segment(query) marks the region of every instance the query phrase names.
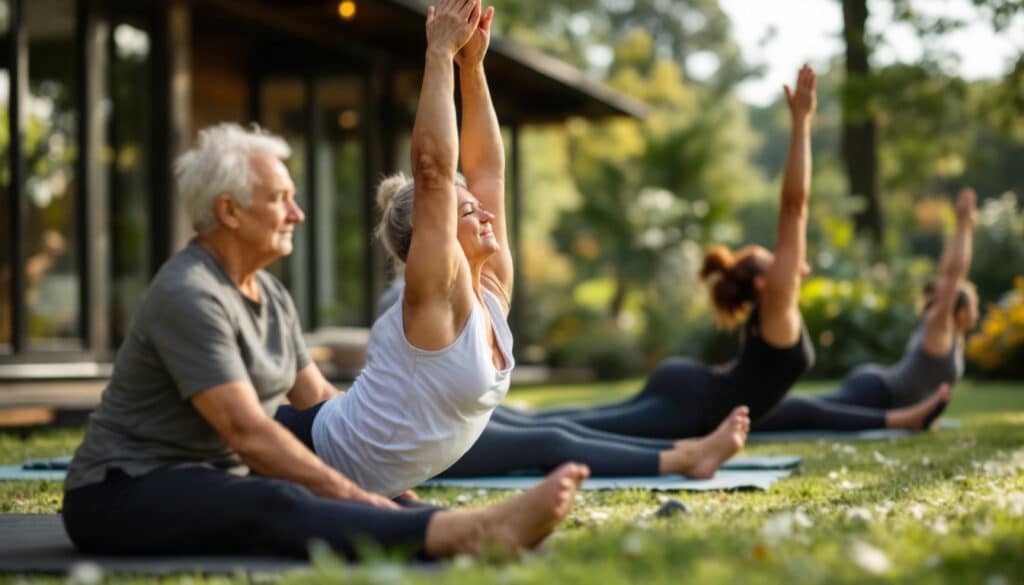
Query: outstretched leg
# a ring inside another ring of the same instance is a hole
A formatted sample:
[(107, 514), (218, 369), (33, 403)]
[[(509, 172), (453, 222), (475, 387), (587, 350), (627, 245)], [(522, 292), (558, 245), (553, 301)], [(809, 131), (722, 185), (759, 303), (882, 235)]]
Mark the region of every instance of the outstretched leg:
[(612, 433), (637, 437), (672, 439), (703, 436), (713, 431), (732, 409), (745, 403), (741, 394), (730, 391), (724, 375), (713, 372), (703, 365), (688, 359), (676, 358), (665, 361), (652, 372), (641, 392), (625, 401), (600, 407), (543, 411), (536, 416), (546, 419), (556, 418), (573, 422), (590, 428)]
[(461, 459), (441, 474), (440, 477), (474, 477), (506, 474), (523, 471), (548, 471), (568, 461), (576, 461), (587, 465), (594, 476), (650, 476), (659, 474), (659, 450), (588, 439), (576, 436), (563, 429), (541, 427), (532, 429), (515, 427), (491, 420), (486, 427), (478, 440)]
[(561, 429), (579, 437), (650, 449), (669, 450), (674, 448), (676, 441), (669, 439), (657, 439), (612, 433), (584, 426), (571, 420), (545, 417), (535, 417), (532, 413), (519, 411), (506, 407), (500, 406), (493, 412), (491, 420), (518, 428), (550, 428)]
[(745, 407), (739, 407), (724, 420), (715, 431), (706, 437), (669, 443), (665, 449), (653, 449), (623, 444), (616, 440), (599, 440), (578, 435), (566, 429), (547, 426), (517, 427), (492, 420), (472, 448), (457, 462), (440, 477), (467, 477), (499, 475), (528, 470), (547, 470), (566, 461), (576, 461), (588, 465), (595, 476), (649, 476), (663, 474), (678, 474), (696, 478), (711, 477), (722, 463), (742, 448), (750, 426)]
[(763, 417), (754, 421), (753, 432), (793, 430), (831, 430), (850, 431), (887, 428), (921, 430), (933, 421), (949, 399), (949, 387), (944, 385), (931, 396), (911, 407), (888, 410), (852, 405), (811, 397), (789, 396), (772, 411)]

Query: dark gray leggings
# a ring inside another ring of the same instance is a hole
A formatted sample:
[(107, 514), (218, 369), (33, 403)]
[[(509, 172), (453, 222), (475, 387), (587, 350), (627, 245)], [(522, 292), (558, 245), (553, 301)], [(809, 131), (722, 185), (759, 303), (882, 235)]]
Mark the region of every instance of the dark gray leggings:
[(810, 430), (814, 429), (847, 431), (885, 428), (886, 410), (891, 407), (891, 394), (880, 376), (870, 371), (856, 371), (845, 379), (842, 386), (832, 393), (812, 397), (788, 396), (773, 410), (753, 422), (752, 431)]

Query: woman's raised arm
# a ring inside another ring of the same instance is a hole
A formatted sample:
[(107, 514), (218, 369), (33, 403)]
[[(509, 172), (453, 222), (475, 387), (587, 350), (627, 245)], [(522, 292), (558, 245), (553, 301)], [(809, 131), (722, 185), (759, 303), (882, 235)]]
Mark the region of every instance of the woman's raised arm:
[(414, 228), (407, 259), (405, 303), (415, 306), (449, 299), (459, 272), (462, 258), (457, 239), (457, 197), (455, 189), (455, 177), (458, 153), (458, 142), (454, 101), (454, 57), (476, 29), (479, 18), (479, 0), (441, 0), (437, 8), (429, 7), (426, 25), (427, 47), (422, 87), (412, 134), (411, 155), (415, 186), (413, 220)]
[(801, 281), (806, 269), (806, 232), (812, 168), (810, 139), (811, 125), (816, 109), (816, 78), (812, 69), (805, 65), (799, 72), (795, 90), (784, 87), (792, 122), (790, 144), (783, 176), (778, 224), (778, 231), (773, 263), (766, 272), (764, 289), (761, 296), (761, 334), (769, 343), (781, 347), (792, 346), (799, 338), (801, 325), (798, 304)]
[(459, 65), (462, 106), (461, 158), (468, 190), (477, 198), (483, 209), (494, 215), (491, 223), (495, 237), (501, 249), (488, 260), (481, 275), (483, 283), (501, 298), (508, 312), (511, 297), (513, 278), (513, 264), (508, 242), (504, 196), (505, 154), (500, 128), (487, 83), (483, 62), (489, 44), (494, 8), (490, 7), (482, 13), (479, 24), (471, 38), (454, 58)]
[(947, 243), (940, 260), (939, 273), (932, 302), (925, 317), (925, 327), (922, 345), (927, 352), (933, 355), (947, 355), (952, 348), (955, 329), (954, 316), (956, 303), (962, 285), (966, 280), (970, 268), (972, 256), (972, 242), (975, 224), (976, 195), (973, 189), (965, 188), (959, 192), (956, 204), (957, 223), (952, 240)]

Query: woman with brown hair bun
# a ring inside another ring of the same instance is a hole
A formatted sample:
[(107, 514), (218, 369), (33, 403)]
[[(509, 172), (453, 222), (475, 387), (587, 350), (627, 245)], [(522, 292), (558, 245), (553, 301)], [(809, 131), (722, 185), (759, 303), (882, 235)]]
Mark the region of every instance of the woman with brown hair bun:
[[(772, 410), (813, 362), (813, 350), (803, 326), (798, 304), (801, 281), (808, 270), (805, 262), (807, 213), (811, 172), (810, 127), (816, 108), (815, 74), (807, 65), (800, 70), (795, 90), (784, 87), (792, 122), (790, 144), (782, 183), (777, 239), (774, 252), (759, 246), (748, 246), (733, 252), (719, 245), (708, 249), (699, 275), (709, 291), (716, 320), (729, 329), (742, 322), (742, 347), (735, 361), (717, 369), (687, 358), (671, 358), (654, 370), (639, 394), (621, 403), (590, 408), (547, 410), (527, 416), (529, 421), (567, 420), (593, 429), (637, 437), (668, 438), (700, 436), (711, 432), (724, 419), (737, 410), (755, 420)], [(526, 417), (502, 410), (496, 416), (516, 416), (525, 423)]]
[(863, 364), (852, 371), (836, 391), (816, 397), (788, 397), (766, 416), (756, 421), (755, 429), (761, 431), (825, 429), (830, 430), (860, 430), (882, 428), (926, 430), (943, 411), (950, 397), (950, 386), (962, 377), (964, 370), (964, 335), (976, 325), (978, 317), (977, 293), (973, 284), (965, 280), (970, 268), (975, 217), (976, 195), (971, 188), (960, 191), (956, 204), (957, 223), (953, 238), (947, 245), (941, 257), (938, 280), (925, 285), (922, 322), (911, 338), (902, 359), (894, 365)]

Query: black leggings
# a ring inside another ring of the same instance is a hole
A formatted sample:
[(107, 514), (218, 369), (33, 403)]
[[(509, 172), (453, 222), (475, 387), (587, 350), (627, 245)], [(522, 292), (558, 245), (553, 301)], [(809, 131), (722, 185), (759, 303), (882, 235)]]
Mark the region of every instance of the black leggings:
[[(439, 477), (471, 477), (501, 475), (522, 471), (547, 472), (569, 461), (587, 464), (593, 476), (646, 476), (659, 475), (659, 452), (673, 448), (673, 442), (612, 435), (564, 421), (535, 421), (528, 416), (506, 408), (498, 407), (480, 437), (461, 459), (439, 475)], [(299, 412), (283, 405), (274, 417), (312, 448), (310, 429), (319, 406)]]
[(386, 510), (362, 504), (319, 497), (298, 484), (279, 479), (251, 476), (241, 477), (205, 467), (193, 466), (161, 469), (133, 478), (117, 469), (110, 471), (104, 481), (65, 492), (62, 515), (68, 535), (79, 549), (89, 554), (124, 554), (147, 555), (180, 554), (274, 554), (305, 558), (309, 541), (320, 539), (349, 558), (356, 558), (363, 544), (422, 555), (428, 522), (436, 509)]
[(774, 410), (752, 423), (752, 431), (810, 430), (814, 429), (850, 431), (885, 428), (886, 412), (892, 405), (892, 396), (881, 377), (874, 372), (862, 370), (853, 373), (845, 379), (842, 386), (832, 393), (813, 397), (787, 396)]
[(541, 420), (566, 420), (588, 427), (617, 434), (668, 439), (702, 436), (714, 430), (736, 406), (745, 405), (749, 406), (752, 419), (772, 409), (788, 390), (791, 382), (773, 384), (770, 372), (761, 380), (752, 379), (731, 369), (716, 371), (696, 361), (684, 358), (673, 358), (662, 363), (650, 375), (643, 389), (636, 395), (624, 401), (603, 406), (546, 410), (533, 413), (534, 417)]
[(506, 408), (498, 407), (477, 441), (458, 462), (442, 473), (439, 477), (470, 477), (500, 475), (521, 471), (535, 471), (548, 472), (563, 463), (572, 461), (588, 465), (594, 477), (651, 476), (659, 474), (659, 452), (673, 448), (673, 442), (626, 437), (589, 429), (568, 421), (539, 421)]

